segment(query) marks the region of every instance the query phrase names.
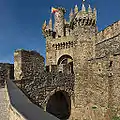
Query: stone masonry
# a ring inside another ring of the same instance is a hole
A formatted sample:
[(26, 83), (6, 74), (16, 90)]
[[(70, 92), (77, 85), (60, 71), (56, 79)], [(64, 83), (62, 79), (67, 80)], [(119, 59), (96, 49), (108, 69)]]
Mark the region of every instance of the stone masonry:
[(40, 74), (40, 73), (44, 71), (44, 59), (40, 54), (35, 51), (20, 50), (16, 50), (18, 51), (15, 51), (14, 56), (14, 69), (15, 73), (14, 71), (15, 80), (25, 80), (23, 79), (27, 80), (25, 79), (30, 80), (28, 79), (32, 80), (35, 80), (35, 77)]
[[(80, 11), (77, 5), (75, 6), (74, 10), (71, 9), (68, 22), (64, 17), (65, 12), (65, 8), (56, 8), (57, 10), (54, 15), (55, 22), (53, 26), (51, 17), (48, 26), (46, 20), (43, 25), (42, 30), (44, 36), (46, 40), (46, 65), (44, 65), (44, 58), (40, 54), (35, 51), (19, 50), (15, 51), (14, 56), (14, 72), (15, 82), (28, 97), (31, 101), (48, 112), (63, 120), (119, 120), (120, 118), (120, 21), (118, 21), (109, 26), (102, 31), (98, 32), (96, 24), (97, 22), (97, 12), (96, 8), (92, 9), (89, 4), (88, 9), (85, 8), (84, 1), (82, 4), (82, 8)], [(0, 78), (2, 78), (2, 74), (0, 74)]]
[[(57, 22), (58, 26), (59, 36), (57, 36), (57, 32), (53, 29), (49, 31), (49, 24), (44, 30), (43, 28), (43, 33), (46, 39), (46, 65), (49, 66), (57, 65), (59, 70), (59, 66), (64, 66), (70, 64), (69, 60), (71, 57), (71, 61), (73, 64), (73, 72), (75, 76), (73, 93), (74, 91), (74, 99), (71, 100), (71, 114), (69, 119), (76, 120), (112, 120), (112, 118), (119, 117), (120, 108), (119, 104), (120, 94), (120, 89), (119, 67), (120, 43), (119, 44), (120, 38), (120, 21), (118, 21), (109, 26), (102, 31), (98, 32), (97, 29), (96, 24), (97, 12), (95, 7), (92, 11), (90, 4), (87, 11), (84, 4), (84, 2), (80, 11), (77, 5), (75, 7), (73, 12), (72, 8), (69, 16), (70, 20), (68, 21), (64, 20), (64, 24), (58, 24), (63, 21), (60, 16), (57, 16)], [(60, 29), (64, 29), (64, 36)], [(57, 11), (55, 15), (55, 21), (56, 17)], [(56, 20), (55, 23), (56, 25)]]
[(8, 103), (6, 95), (6, 89), (4, 88), (0, 88), (0, 120), (9, 120), (8, 109)]

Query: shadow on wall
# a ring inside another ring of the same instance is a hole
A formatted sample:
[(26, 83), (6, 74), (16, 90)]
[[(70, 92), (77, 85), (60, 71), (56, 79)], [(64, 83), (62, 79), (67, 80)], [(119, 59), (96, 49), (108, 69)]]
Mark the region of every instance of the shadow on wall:
[(51, 96), (49, 100), (48, 101), (46, 108), (46, 111), (52, 114), (58, 118), (62, 120), (67, 120), (69, 118), (71, 111), (71, 102), (70, 97), (67, 92), (63, 91), (59, 91), (57, 92)]
[(9, 80), (10, 79), (14, 79), (14, 65), (13, 64), (5, 63), (0, 63), (0, 87), (5, 87), (5, 81)]

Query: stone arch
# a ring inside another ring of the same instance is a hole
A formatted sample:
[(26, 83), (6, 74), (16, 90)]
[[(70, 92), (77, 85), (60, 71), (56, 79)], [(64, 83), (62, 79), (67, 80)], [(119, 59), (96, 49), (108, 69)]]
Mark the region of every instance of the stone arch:
[(74, 73), (73, 70), (73, 59), (70, 55), (64, 54), (66, 55), (62, 55), (58, 60), (57, 64), (59, 68), (59, 71), (62, 72), (70, 73)]
[(54, 94), (59, 91), (63, 91), (67, 92), (69, 96), (72, 96), (73, 95), (73, 91), (69, 89), (65, 88), (67, 87), (61, 86), (63, 87), (58, 87), (54, 89), (49, 93), (47, 95), (46, 99), (44, 100), (44, 104), (48, 104), (47, 103), (50, 97)]
[(50, 93), (46, 99), (45, 102), (45, 110), (50, 113), (59, 118), (60, 119), (64, 119), (64, 120), (69, 118), (71, 113), (71, 99), (72, 91), (70, 90), (66, 90), (61, 87), (62, 88), (58, 87), (59, 88), (55, 89), (52, 91)]

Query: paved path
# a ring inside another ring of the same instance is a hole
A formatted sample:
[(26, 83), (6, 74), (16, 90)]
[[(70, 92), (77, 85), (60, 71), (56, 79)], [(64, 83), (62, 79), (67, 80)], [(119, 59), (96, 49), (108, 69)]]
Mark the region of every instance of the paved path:
[(8, 110), (7, 112), (8, 108), (7, 110), (8, 106), (6, 97), (5, 88), (0, 88), (0, 120), (8, 120)]

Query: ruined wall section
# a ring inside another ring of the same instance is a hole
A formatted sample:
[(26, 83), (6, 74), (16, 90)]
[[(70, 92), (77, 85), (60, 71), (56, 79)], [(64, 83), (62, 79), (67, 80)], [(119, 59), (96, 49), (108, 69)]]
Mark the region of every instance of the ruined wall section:
[(38, 75), (44, 71), (44, 59), (40, 54), (35, 51), (34, 51), (18, 50), (16, 52), (15, 50), (14, 57), (14, 67), (15, 75), (14, 73), (15, 79), (16, 80), (25, 80), (23, 79), (33, 80), (36, 78), (34, 77), (40, 76)]
[(102, 31), (101, 30), (98, 34), (97, 32), (97, 36), (96, 43), (97, 43), (101, 42), (107, 39), (109, 39), (118, 35), (119, 33), (120, 35), (120, 20), (116, 22), (106, 28)]

